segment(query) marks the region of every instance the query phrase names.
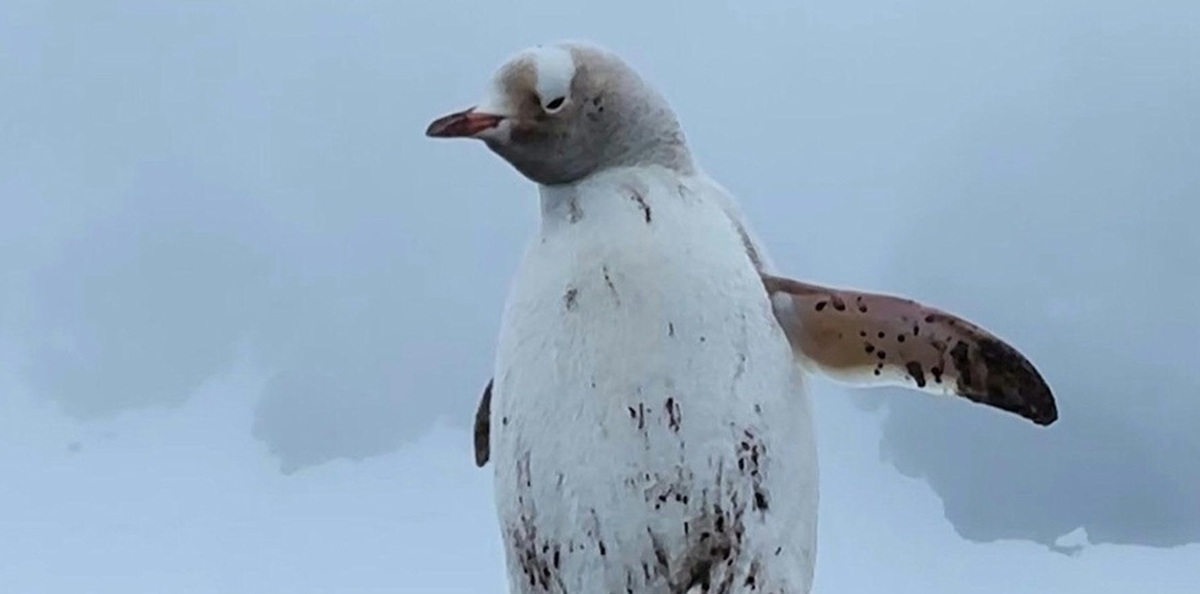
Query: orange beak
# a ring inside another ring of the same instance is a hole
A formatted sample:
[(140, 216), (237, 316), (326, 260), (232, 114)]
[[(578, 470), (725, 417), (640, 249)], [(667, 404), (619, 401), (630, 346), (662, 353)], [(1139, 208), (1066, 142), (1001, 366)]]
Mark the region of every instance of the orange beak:
[(481, 132), (498, 126), (505, 116), (503, 116), (475, 111), (474, 107), (466, 110), (450, 114), (435, 120), (428, 126), (426, 133), (427, 137), (446, 138), (473, 137)]

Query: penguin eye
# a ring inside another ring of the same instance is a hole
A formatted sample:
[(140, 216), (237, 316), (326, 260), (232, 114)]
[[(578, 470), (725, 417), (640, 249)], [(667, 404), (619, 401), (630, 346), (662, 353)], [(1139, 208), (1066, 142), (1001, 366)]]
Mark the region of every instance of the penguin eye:
[(560, 96), (553, 99), (546, 104), (543, 108), (548, 112), (552, 112), (556, 111), (562, 107), (565, 101), (565, 97)]

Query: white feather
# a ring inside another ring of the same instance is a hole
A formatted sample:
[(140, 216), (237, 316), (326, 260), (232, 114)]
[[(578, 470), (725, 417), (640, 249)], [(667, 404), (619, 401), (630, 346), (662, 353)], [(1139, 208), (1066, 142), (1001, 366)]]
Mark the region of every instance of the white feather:
[(661, 167), (607, 170), (571, 185), (542, 188), (543, 225), (524, 256), (505, 306), (496, 362), (492, 421), (497, 504), (507, 547), (512, 592), (668, 592), (668, 584), (687, 586), (704, 531), (712, 532), (707, 547), (739, 530), (737, 549), (725, 568), (714, 562), (713, 579), (755, 580), (757, 591), (809, 592), (816, 538), (817, 470), (810, 408), (803, 378), (731, 216), (737, 216), (725, 191), (702, 175), (684, 177)]
[(539, 98), (543, 105), (557, 98), (567, 98), (576, 67), (570, 51), (562, 47), (550, 45), (537, 47), (530, 50), (536, 74), (536, 82), (535, 87)]

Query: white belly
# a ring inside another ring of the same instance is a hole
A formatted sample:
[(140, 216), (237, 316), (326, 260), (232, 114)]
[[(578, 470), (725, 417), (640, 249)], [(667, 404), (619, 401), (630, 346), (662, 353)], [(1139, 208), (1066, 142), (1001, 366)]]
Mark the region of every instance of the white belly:
[(527, 252), (507, 303), (498, 348), (492, 418), (492, 446), (498, 506), (513, 592), (583, 593), (808, 592), (815, 552), (817, 471), (809, 408), (801, 373), (772, 314), (766, 294), (734, 228), (702, 179), (680, 182), (665, 174), (639, 174), (613, 173), (570, 195), (553, 196), (541, 234)]

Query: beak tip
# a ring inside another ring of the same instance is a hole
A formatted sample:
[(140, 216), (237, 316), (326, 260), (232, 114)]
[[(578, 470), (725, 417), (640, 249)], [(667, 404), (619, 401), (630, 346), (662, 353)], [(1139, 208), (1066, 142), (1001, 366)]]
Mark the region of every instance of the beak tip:
[(475, 112), (474, 108), (454, 113), (437, 119), (430, 123), (426, 129), (425, 136), (432, 138), (445, 138), (474, 137), (484, 131), (497, 126), (503, 117), (498, 115)]
[(426, 127), (425, 136), (431, 138), (443, 138), (449, 136), (449, 131), (456, 118), (454, 115), (436, 118)]

